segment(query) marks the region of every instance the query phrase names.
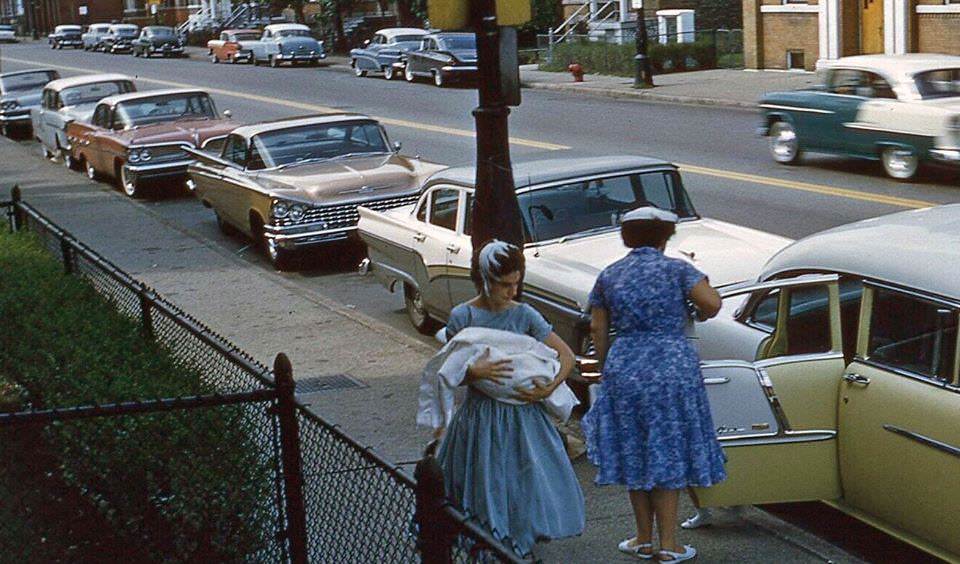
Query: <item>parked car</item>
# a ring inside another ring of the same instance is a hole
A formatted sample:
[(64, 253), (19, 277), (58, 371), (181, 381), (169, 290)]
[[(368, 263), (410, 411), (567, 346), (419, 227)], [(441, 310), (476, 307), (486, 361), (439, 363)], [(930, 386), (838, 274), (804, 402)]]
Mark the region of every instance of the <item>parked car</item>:
[(402, 56), (412, 50), (419, 48), (421, 40), (429, 32), (418, 28), (389, 28), (379, 30), (375, 33), (372, 39), (364, 41), (363, 46), (350, 50), (351, 64), (357, 77), (364, 77), (370, 72), (382, 73), (385, 79), (390, 80), (403, 73)]
[(11, 25), (2, 24), (4, 25), (0, 25), (0, 42), (8, 43), (12, 43), (17, 42), (16, 33), (16, 28)]
[(73, 122), (66, 126), (71, 157), (93, 179), (104, 177), (114, 179), (129, 197), (139, 196), (147, 182), (163, 181), (164, 187), (182, 183), (186, 177), (187, 167), (194, 158), (185, 149), (205, 146), (218, 141), (238, 125), (225, 111), (226, 118), (221, 117), (207, 92), (193, 89), (171, 89), (121, 94), (102, 99), (97, 105), (89, 122)]
[(254, 64), (267, 63), (272, 67), (276, 67), (283, 63), (294, 65), (298, 63), (318, 64), (320, 60), (326, 58), (323, 42), (313, 38), (308, 27), (301, 24), (283, 23), (285, 24), (273, 24), (266, 26), (260, 39), (249, 44)]
[(74, 168), (75, 164), (71, 156), (67, 132), (67, 124), (74, 122), (89, 122), (97, 103), (105, 97), (136, 91), (132, 78), (121, 74), (93, 74), (60, 79), (49, 82), (43, 89), (40, 105), (31, 111), (31, 115), (34, 137), (40, 142), (43, 154), (47, 158), (55, 156), (61, 159), (68, 168)]
[(83, 42), (81, 38), (82, 32), (82, 27), (78, 25), (57, 25), (52, 33), (48, 34), (48, 39), (51, 49), (61, 49), (68, 47), (78, 49), (83, 47)]
[(236, 229), (263, 245), (276, 268), (284, 269), (292, 251), (320, 247), (355, 236), (358, 204), (385, 210), (416, 201), (422, 181), (443, 166), (399, 155), (399, 144), (391, 145), (383, 128), (377, 121), (364, 115), (344, 113), (292, 118), (241, 127), (229, 134), (219, 155), (204, 151), (191, 151), (198, 161), (188, 169), (197, 197), (215, 212), (219, 226), (226, 232)]
[(136, 57), (142, 56), (148, 58), (155, 55), (166, 57), (182, 57), (184, 53), (184, 47), (180, 38), (172, 27), (162, 26), (147, 26), (142, 28), (138, 37), (132, 43), (132, 54)]
[(708, 364), (704, 369), (716, 425), (727, 456), (728, 481), (698, 493), (704, 506), (811, 500), (822, 500), (947, 561), (960, 562), (960, 537), (953, 522), (960, 503), (960, 484), (949, 478), (960, 474), (960, 383), (957, 328), (960, 315), (960, 283), (955, 265), (960, 264), (960, 205), (955, 204), (873, 218), (811, 235), (781, 250), (763, 268), (757, 281), (726, 296), (721, 316), (698, 328), (702, 349), (709, 357), (738, 359)]
[(422, 38), (420, 48), (409, 52), (403, 58), (405, 80), (412, 83), (419, 77), (430, 77), (436, 86), (441, 87), (452, 81), (474, 80), (477, 75), (477, 56), (475, 36), (473, 33), (444, 33), (428, 34)]
[(0, 127), (3, 135), (8, 135), (14, 130), (25, 130), (29, 131), (31, 123), (30, 113), (32, 108), (39, 106), (43, 88), (49, 82), (59, 78), (59, 73), (52, 69), (32, 69), (9, 72), (0, 74)]
[(217, 63), (224, 61), (230, 63), (252, 63), (252, 52), (250, 44), (259, 40), (261, 32), (255, 29), (232, 29), (222, 31), (218, 39), (208, 41), (207, 45), (211, 61)]
[(98, 51), (102, 49), (102, 43), (103, 39), (110, 30), (111, 24), (107, 23), (98, 23), (88, 26), (87, 31), (81, 35), (83, 49), (89, 51), (89, 50)]
[(829, 153), (881, 161), (886, 175), (899, 180), (912, 180), (923, 162), (931, 160), (960, 165), (960, 57), (928, 54), (853, 56), (825, 62), (820, 66), (826, 83), (822, 86), (808, 90), (769, 93), (761, 98), (762, 125), (758, 133), (769, 137), (770, 152), (777, 162), (788, 164), (796, 163), (805, 151)]
[(133, 46), (133, 42), (136, 38), (139, 32), (139, 26), (132, 24), (111, 24), (106, 34), (102, 36), (100, 43), (100, 50), (106, 53), (131, 53)]
[[(686, 258), (709, 275), (713, 284), (720, 286), (754, 279), (766, 259), (791, 241), (785, 238), (699, 216), (691, 203), (676, 167), (662, 160), (632, 156), (597, 157), (538, 160), (514, 165), (517, 194), (526, 236), (524, 300), (538, 309), (552, 324), (557, 332), (585, 362), (590, 349), (588, 295), (600, 271), (629, 252), (620, 239), (619, 219), (627, 211), (647, 204), (674, 211), (681, 219), (666, 251), (670, 256)], [(437, 173), (428, 180), (417, 203), (385, 212), (360, 208), (359, 235), (367, 244), (369, 259), (361, 269), (370, 272), (393, 293), (402, 296), (411, 322), (420, 332), (430, 332), (434, 320), (446, 321), (452, 307), (477, 294), (469, 275), (472, 252), (470, 234), (475, 178), (474, 167), (457, 167)]]

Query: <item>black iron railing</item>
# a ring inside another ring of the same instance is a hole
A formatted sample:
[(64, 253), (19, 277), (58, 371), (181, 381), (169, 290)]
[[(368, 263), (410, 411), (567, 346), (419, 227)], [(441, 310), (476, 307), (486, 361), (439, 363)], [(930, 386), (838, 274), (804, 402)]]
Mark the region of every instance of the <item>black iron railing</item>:
[[(285, 354), (278, 354), (271, 370), (88, 247), (21, 199), (20, 188), (14, 187), (12, 201), (0, 202), (12, 231), (29, 231), (62, 263), (66, 274), (84, 279), (117, 310), (140, 324), (143, 335), (163, 348), (180, 366), (198, 374), (201, 395), (64, 406), (34, 402), (32, 410), (0, 414), (0, 457), (27, 475), (40, 475), (36, 499), (57, 503), (83, 514), (83, 519), (111, 530), (88, 541), (107, 557), (120, 537), (128, 543), (119, 553), (164, 559), (247, 560), (270, 562), (376, 562), (380, 563), (515, 562), (524, 561), (496, 533), (455, 510), (445, 499), (442, 476), (430, 449), (417, 466), (418, 481), (301, 404), (296, 398), (292, 367)], [(230, 457), (217, 441), (184, 443), (190, 450), (178, 449), (177, 431), (185, 420), (197, 425), (197, 417), (212, 436), (242, 444), (242, 455)], [(171, 469), (202, 472), (228, 464), (230, 483), (213, 481), (180, 483)], [(183, 516), (183, 500), (190, 496), (230, 510), (217, 514)], [(142, 474), (135, 468), (106, 469), (96, 463), (120, 451), (146, 464)], [(129, 498), (117, 499), (117, 480), (128, 486)], [(0, 547), (2, 553), (16, 555), (18, 547)]]

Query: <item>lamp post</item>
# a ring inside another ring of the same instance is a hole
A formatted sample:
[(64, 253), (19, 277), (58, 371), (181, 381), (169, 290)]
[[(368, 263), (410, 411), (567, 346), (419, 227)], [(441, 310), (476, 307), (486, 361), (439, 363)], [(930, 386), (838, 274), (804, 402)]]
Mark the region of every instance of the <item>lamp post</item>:
[(652, 65), (647, 54), (647, 40), (648, 40), (643, 2), (643, 0), (632, 0), (632, 6), (636, 12), (636, 44), (634, 88), (650, 88), (654, 87), (652, 72)]

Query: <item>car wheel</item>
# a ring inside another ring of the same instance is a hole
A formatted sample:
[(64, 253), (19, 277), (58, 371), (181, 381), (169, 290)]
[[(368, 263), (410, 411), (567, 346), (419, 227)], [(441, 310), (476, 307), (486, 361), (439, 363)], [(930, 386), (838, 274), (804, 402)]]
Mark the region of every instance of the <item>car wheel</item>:
[(135, 178), (131, 177), (128, 172), (127, 167), (123, 165), (118, 165), (118, 177), (122, 190), (129, 198), (138, 198), (142, 193), (141, 187)]
[(886, 147), (881, 154), (881, 160), (884, 170), (888, 176), (897, 180), (905, 181), (913, 178), (916, 174), (919, 168), (919, 159), (914, 151), (906, 149), (894, 147)]
[(794, 128), (790, 123), (782, 121), (778, 121), (771, 126), (769, 137), (769, 148), (772, 156), (775, 161), (782, 164), (792, 164), (797, 162), (800, 156), (800, 153), (798, 137)]
[(52, 49), (56, 49), (56, 43), (52, 42), (50, 44), (50, 48)]
[(355, 77), (366, 77), (367, 71), (360, 68), (359, 63), (356, 59), (352, 59), (352, 66), (354, 70)]
[(91, 163), (87, 162), (84, 158), (83, 164), (84, 162), (85, 171), (87, 176), (90, 180), (97, 181), (99, 178), (99, 174), (96, 170)]
[(61, 156), (62, 162), (67, 169), (75, 171), (81, 169), (76, 159), (74, 159), (70, 151), (63, 151)]
[(404, 285), (404, 297), (407, 314), (412, 324), (416, 330), (422, 334), (428, 335), (432, 333), (436, 324), (425, 308), (420, 290), (406, 283)]
[[(219, 57), (215, 54), (212, 54), (210, 57), (211, 62), (215, 64), (218, 64), (220, 61)], [(229, 56), (228, 59), (229, 61)]]
[(384, 69), (383, 74), (383, 78), (389, 81), (394, 79), (395, 75), (395, 69), (392, 64), (388, 64)]
[(269, 66), (273, 68), (277, 68), (279, 66), (279, 62), (274, 55), (270, 55), (269, 60)]
[(404, 70), (404, 77), (407, 82), (412, 83), (416, 81), (416, 76), (409, 67), (410, 66), (406, 66)]
[[(41, 142), (40, 143), (40, 147), (43, 158), (48, 160), (52, 158), (53, 158), (54, 154)], [(39, 142), (39, 139), (36, 140)]]
[(434, 70), (432, 74), (433, 74), (433, 80), (436, 87), (443, 88), (445, 85), (442, 72), (438, 70)]

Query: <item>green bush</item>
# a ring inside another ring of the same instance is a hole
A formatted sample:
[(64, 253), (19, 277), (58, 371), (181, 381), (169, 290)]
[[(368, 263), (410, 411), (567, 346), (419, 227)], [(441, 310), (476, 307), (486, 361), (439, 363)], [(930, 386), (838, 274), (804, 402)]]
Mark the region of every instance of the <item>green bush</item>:
[[(262, 405), (196, 409), (59, 422), (45, 426), (40, 446), (56, 459), (46, 470), (83, 496), (117, 535), (152, 561), (230, 561), (255, 558), (273, 545), (275, 484), (271, 444), (262, 434), (267, 432)], [(65, 275), (60, 263), (48, 255), (31, 234), (12, 234), (0, 232), (0, 375), (22, 387), (32, 408), (46, 408), (210, 393), (198, 370), (175, 361), (162, 346), (142, 336), (138, 322), (123, 316), (83, 280)], [(93, 554), (73, 560), (93, 561), (99, 558)]]
[[(540, 65), (541, 70), (560, 72), (566, 71), (569, 64), (576, 62), (583, 66), (585, 73), (591, 73), (629, 77), (635, 75), (635, 61), (636, 49), (635, 44), (612, 44), (600, 42), (580, 41), (560, 43), (554, 46), (552, 61)], [(663, 44), (651, 42), (648, 46), (648, 54), (655, 73), (659, 74), (716, 68), (717, 64), (716, 53), (712, 40), (706, 38), (688, 43), (671, 43)]]

